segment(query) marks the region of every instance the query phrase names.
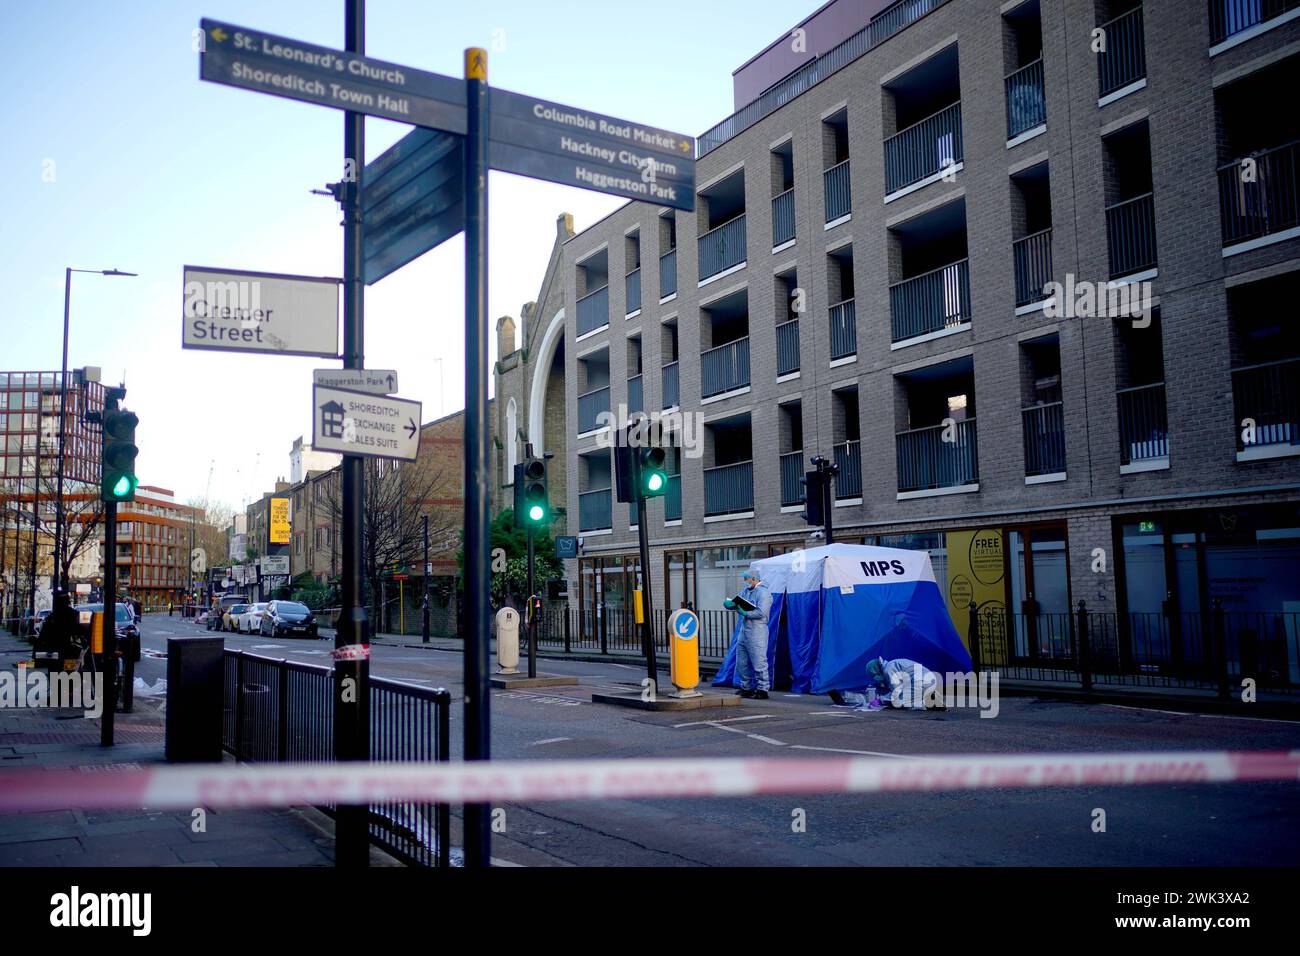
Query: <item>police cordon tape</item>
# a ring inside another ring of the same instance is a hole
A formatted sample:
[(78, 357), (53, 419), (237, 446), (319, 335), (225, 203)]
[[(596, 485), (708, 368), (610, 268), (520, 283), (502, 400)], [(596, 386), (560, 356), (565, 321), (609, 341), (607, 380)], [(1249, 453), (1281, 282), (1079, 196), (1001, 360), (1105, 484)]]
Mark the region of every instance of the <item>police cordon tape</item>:
[(28, 770), (0, 773), (0, 813), (69, 808), (113, 809), (272, 808), (321, 804), (356, 805), (390, 802), (463, 804), (646, 798), (707, 797), (965, 790), (978, 789), (1277, 781), (1300, 782), (1300, 751), (1173, 751), (1169, 752), (879, 758), (869, 757), (576, 760), (572, 761), (499, 761), (429, 764), (395, 763), (241, 765), (221, 764), (152, 768)]

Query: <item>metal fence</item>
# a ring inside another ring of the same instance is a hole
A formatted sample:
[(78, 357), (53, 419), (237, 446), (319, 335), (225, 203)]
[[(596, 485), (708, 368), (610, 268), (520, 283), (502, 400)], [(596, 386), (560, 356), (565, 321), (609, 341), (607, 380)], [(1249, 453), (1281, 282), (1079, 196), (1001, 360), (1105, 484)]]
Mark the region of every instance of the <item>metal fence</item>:
[(610, 411), (610, 391), (608, 386), (603, 386), (578, 396), (577, 406), (578, 418), (578, 432), (582, 433), (594, 431), (598, 428), (601, 414)]
[(679, 405), (679, 363), (675, 361), (662, 366), (662, 408), (671, 408)]
[(641, 309), (641, 272), (639, 267), (626, 275), (625, 280), (626, 297), (625, 312), (629, 315)]
[(669, 475), (665, 494), (664, 513), (664, 521), (681, 520), (682, 513), (681, 475)]
[(1210, 40), (1213, 46), (1252, 27), (1300, 7), (1300, 0), (1209, 0)]
[(664, 298), (676, 293), (677, 289), (677, 259), (676, 248), (661, 255), (659, 265), (660, 283), (659, 296)]
[(595, 330), (607, 325), (609, 321), (608, 298), (608, 286), (606, 285), (580, 298), (577, 303), (577, 333), (581, 335)]
[(886, 193), (892, 193), (932, 176), (963, 161), (963, 145), (960, 100), (886, 139), (884, 144), (885, 154)]
[(1105, 47), (1097, 55), (1099, 78), (1099, 97), (1104, 97), (1144, 78), (1146, 73), (1143, 10), (1139, 4), (1131, 10), (1099, 26), (1104, 38)]
[(834, 485), (836, 498), (841, 499), (861, 497), (863, 492), (861, 454), (861, 440), (850, 440), (840, 444), (833, 446), (834, 460), (838, 470)]
[(1114, 279), (1156, 267), (1157, 259), (1153, 193), (1147, 193), (1115, 204), (1106, 209), (1110, 277)]
[[(224, 655), (223, 708), (223, 748), (240, 761), (263, 763), (327, 762), (333, 760), (334, 673), (328, 668), (227, 650)], [(382, 678), (369, 678), (370, 760), (425, 762), (450, 760), (450, 695), (446, 690), (417, 687)], [(446, 804), (382, 802), (368, 805), (368, 828), (371, 841), (410, 865), (450, 866), (450, 809)], [(320, 809), (332, 814), (337, 808), (329, 806)]]
[(896, 435), (896, 456), (899, 493), (961, 486), (978, 481), (978, 466), (975, 419), (970, 418), (947, 425), (937, 425), (901, 432)]
[(854, 299), (849, 299), (831, 306), (829, 310), (830, 340), (830, 358), (835, 360), (856, 354), (856, 312)]
[(709, 516), (745, 512), (753, 510), (753, 461), (744, 461), (737, 463), (704, 469), (705, 514)]
[(750, 341), (747, 336), (705, 351), (701, 355), (701, 398), (708, 398), (750, 385)]
[(799, 319), (793, 319), (776, 325), (777, 359), (777, 372), (778, 376), (789, 374), (800, 370), (801, 364), (799, 330)]
[(848, 215), (851, 211), (850, 161), (846, 159), (824, 171), (824, 190), (825, 222), (829, 223)]
[(1169, 453), (1164, 382), (1152, 384), (1117, 390), (1118, 415), (1121, 446), (1121, 463), (1125, 465), (1140, 461), (1166, 458)]
[(803, 454), (802, 449), (780, 455), (779, 461), (781, 481), (781, 503), (782, 507), (795, 505), (805, 501), (805, 493), (801, 481), (804, 475)]
[[(1235, 421), (1242, 422), (1248, 419), (1254, 423), (1247, 436), (1245, 428), (1237, 429), (1238, 451), (1264, 446), (1284, 446), (1300, 444), (1300, 358), (1292, 358), (1238, 368), (1232, 371)], [(1245, 440), (1246, 436), (1252, 439), (1248, 444)]]
[(1063, 414), (1063, 403), (1059, 401), (1022, 409), (1024, 436), (1024, 459), (1026, 476), (1038, 476), (1064, 473), (1066, 469), (1066, 455)]
[(773, 231), (773, 247), (779, 246), (794, 239), (796, 234), (796, 225), (794, 201), (794, 190), (792, 186), (772, 199)]
[(1220, 167), (1218, 171), (1222, 238), (1225, 245), (1246, 241), (1294, 228), (1300, 224), (1300, 141), (1295, 141), (1256, 153)]
[(746, 261), (746, 215), (741, 215), (701, 235), (698, 240), (699, 276), (701, 281)]
[(579, 493), (579, 531), (603, 530), (612, 527), (612, 497), (610, 488)]
[(1005, 81), (1007, 124), (1007, 137), (1010, 139), (1046, 123), (1043, 62), (1041, 57), (1006, 76)]
[(1015, 282), (1016, 306), (1020, 307), (1046, 298), (1045, 288), (1052, 280), (1052, 229), (1050, 227), (1013, 242), (1013, 255), (1015, 271)]
[(898, 282), (890, 287), (891, 329), (893, 341), (897, 342), (964, 324), (970, 320), (970, 289), (968, 260), (964, 259)]
[(628, 413), (645, 411), (645, 406), (643, 394), (643, 378), (640, 373), (628, 379)]

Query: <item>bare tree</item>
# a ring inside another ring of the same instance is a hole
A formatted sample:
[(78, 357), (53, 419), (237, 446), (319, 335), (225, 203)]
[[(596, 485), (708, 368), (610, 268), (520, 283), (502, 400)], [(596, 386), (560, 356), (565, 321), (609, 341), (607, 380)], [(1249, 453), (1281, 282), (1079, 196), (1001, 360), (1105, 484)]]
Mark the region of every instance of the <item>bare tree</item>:
[[(63, 537), (57, 558), (59, 580), (66, 587), (73, 564), (85, 553), (99, 550), (104, 508), (99, 489), (95, 484), (65, 476), (62, 501), (63, 515)], [(52, 474), (42, 474), (40, 480), (40, 499), (39, 518), (40, 534), (48, 539), (53, 547), (57, 522), (58, 492), (57, 470)]]
[(191, 528), (193, 535), (193, 547), (203, 549), (209, 567), (220, 566), (227, 559), (229, 547), (228, 530), (233, 522), (234, 509), (230, 504), (205, 497), (195, 497), (186, 501), (186, 506), (192, 509)]

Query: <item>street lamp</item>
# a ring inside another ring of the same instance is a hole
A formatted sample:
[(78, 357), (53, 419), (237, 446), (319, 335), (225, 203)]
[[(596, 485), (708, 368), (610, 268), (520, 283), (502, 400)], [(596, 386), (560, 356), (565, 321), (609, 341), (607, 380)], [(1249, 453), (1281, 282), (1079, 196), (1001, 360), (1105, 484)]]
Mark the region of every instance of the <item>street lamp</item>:
[(70, 267), (65, 269), (65, 300), (63, 322), (62, 361), (61, 365), (58, 443), (58, 469), (56, 499), (56, 516), (52, 586), (56, 591), (60, 585), (61, 571), (61, 561), (64, 545), (64, 505), (63, 492), (65, 433), (67, 414), (67, 376), (71, 283), (73, 272), (94, 273), (112, 277), (134, 277), (138, 274), (115, 269), (105, 270), (95, 270), (75, 269)]

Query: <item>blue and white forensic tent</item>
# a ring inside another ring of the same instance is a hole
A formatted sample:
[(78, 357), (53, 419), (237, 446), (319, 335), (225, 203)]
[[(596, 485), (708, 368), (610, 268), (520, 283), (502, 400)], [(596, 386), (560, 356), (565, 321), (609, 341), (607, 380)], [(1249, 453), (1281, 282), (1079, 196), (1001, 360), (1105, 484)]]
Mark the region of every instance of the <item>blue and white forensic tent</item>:
[[(790, 686), (795, 693), (821, 693), (862, 688), (867, 682), (866, 665), (874, 657), (911, 659), (938, 673), (971, 671), (970, 655), (953, 625), (932, 568), (929, 555), (925, 552), (846, 544), (832, 544), (753, 561), (773, 597), (769, 620), (769, 673), (773, 687)], [(714, 685), (734, 686), (736, 647), (741, 628), (739, 617)]]

